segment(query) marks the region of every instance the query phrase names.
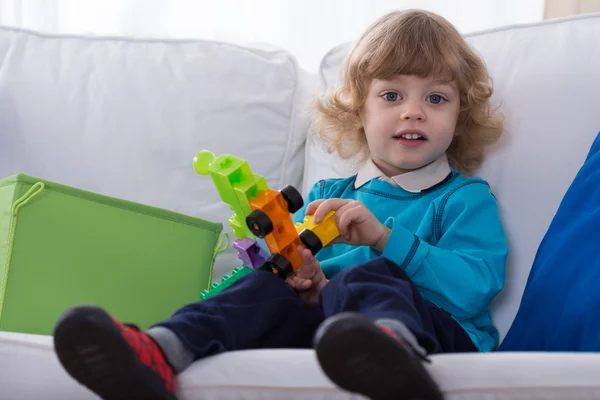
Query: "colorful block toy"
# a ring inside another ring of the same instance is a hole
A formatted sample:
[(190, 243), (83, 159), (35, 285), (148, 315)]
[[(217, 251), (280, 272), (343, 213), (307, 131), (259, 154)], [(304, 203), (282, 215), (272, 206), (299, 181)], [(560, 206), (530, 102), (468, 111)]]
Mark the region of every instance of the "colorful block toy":
[(256, 237), (255, 240), (256, 245), (259, 249), (259, 253), (265, 260), (271, 256), (271, 253), (266, 242), (264, 238), (260, 238)]
[(247, 266), (253, 269), (258, 268), (264, 264), (265, 258), (260, 253), (260, 249), (257, 245), (256, 242), (248, 238), (240, 239), (234, 241), (233, 246), (238, 251), (238, 256), (243, 263)]
[(259, 268), (269, 270), (278, 275), (283, 279), (298, 272), (302, 267), (302, 261), (296, 247), (303, 245), (314, 254), (339, 236), (333, 211), (329, 213), (321, 223), (315, 224), (310, 216), (306, 216), (302, 223), (294, 224), (291, 215), (300, 209), (305, 204), (301, 195), (293, 186), (286, 186), (280, 191), (269, 188), (263, 176), (254, 174), (245, 160), (227, 154), (216, 157), (212, 152), (204, 150), (197, 153), (193, 161), (193, 169), (200, 175), (210, 175), (222, 200), (229, 205), (234, 213), (228, 221), (236, 238), (233, 245), (244, 265), (243, 269), (235, 269), (231, 276), (226, 276), (221, 283), (214, 283), (210, 290), (202, 294), (203, 299), (214, 295), (251, 271)]
[(260, 190), (267, 190), (268, 188), (264, 177), (252, 173), (249, 166), (246, 161), (234, 156), (228, 155), (222, 155), (217, 157), (212, 153), (208, 151), (200, 151), (195, 157), (193, 163), (194, 170), (199, 174), (204, 175), (210, 175), (222, 200), (229, 205), (234, 213), (230, 219), (228, 224), (232, 227), (235, 238), (242, 239), (246, 237), (253, 239), (253, 234), (249, 231), (245, 219), (252, 211), (248, 202), (249, 198), (255, 197)]
[(220, 283), (214, 282), (209, 290), (205, 290), (201, 292), (200, 298), (203, 300), (207, 298), (212, 297), (219, 293), (244, 276), (254, 271), (254, 270), (244, 265), (243, 267), (237, 267), (233, 269), (231, 275), (224, 275)]
[(295, 225), (296, 229), (299, 233), (300, 238), (307, 248), (309, 248), (315, 255), (322, 247), (326, 246), (340, 235), (335, 222), (335, 211), (330, 211), (324, 218), (322, 222), (318, 224), (314, 223), (312, 215), (307, 215), (302, 223), (296, 223)]

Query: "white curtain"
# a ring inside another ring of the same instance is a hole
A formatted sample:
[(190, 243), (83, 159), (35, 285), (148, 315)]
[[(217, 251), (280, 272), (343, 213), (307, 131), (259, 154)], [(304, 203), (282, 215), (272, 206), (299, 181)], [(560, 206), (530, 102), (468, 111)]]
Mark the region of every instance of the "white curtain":
[(316, 71), (320, 60), (327, 51), (337, 44), (354, 39), (371, 23), (378, 17), (392, 10), (411, 8), (427, 9), (445, 17), (463, 33), (518, 23), (539, 21), (544, 17), (544, 0), (300, 0), (0, 0), (0, 24), (4, 25), (54, 33), (173, 38), (196, 38), (232, 42), (242, 44), (265, 43), (289, 50), (296, 56), (302, 67), (310, 71)]

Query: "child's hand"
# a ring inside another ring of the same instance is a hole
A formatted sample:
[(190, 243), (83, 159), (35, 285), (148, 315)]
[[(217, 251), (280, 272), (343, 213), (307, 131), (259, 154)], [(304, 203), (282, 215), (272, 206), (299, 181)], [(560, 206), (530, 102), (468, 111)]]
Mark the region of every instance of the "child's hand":
[(297, 249), (302, 258), (303, 265), (298, 275), (293, 275), (287, 278), (286, 281), (291, 287), (295, 289), (301, 299), (307, 303), (314, 303), (318, 302), (318, 296), (323, 286), (328, 282), (321, 268), (320, 264), (308, 249), (300, 245)]
[(336, 223), (341, 236), (331, 244), (340, 242), (351, 245), (361, 245), (370, 246), (381, 252), (383, 251), (389, 237), (391, 230), (380, 222), (365, 206), (361, 201), (351, 200), (336, 198), (333, 199), (317, 200), (309, 204), (306, 210), (307, 215), (313, 214), (313, 221), (317, 223), (321, 222), (326, 214), (334, 209), (335, 213)]

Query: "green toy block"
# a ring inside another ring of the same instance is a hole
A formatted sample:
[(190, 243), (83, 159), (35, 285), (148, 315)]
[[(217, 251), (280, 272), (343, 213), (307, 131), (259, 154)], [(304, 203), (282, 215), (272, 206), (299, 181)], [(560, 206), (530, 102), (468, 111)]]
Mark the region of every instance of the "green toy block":
[(246, 206), (247, 206), (247, 214), (243, 216), (245, 217), (250, 214), (252, 210), (250, 207), (249, 200), (256, 197), (261, 190), (268, 190), (269, 188), (263, 176), (256, 174), (251, 178), (249, 178), (242, 182), (233, 185), (238, 201)]
[(254, 272), (254, 270), (244, 265), (241, 267), (237, 267), (233, 269), (231, 275), (226, 275), (222, 278), (221, 282), (214, 282), (209, 290), (204, 290), (199, 297), (203, 300), (214, 296), (233, 284), (242, 277), (250, 273)]
[(246, 225), (246, 218), (252, 211), (249, 203), (249, 199), (256, 196), (260, 190), (268, 190), (268, 185), (263, 176), (252, 172), (247, 162), (241, 158), (226, 154), (217, 157), (210, 151), (204, 150), (197, 153), (194, 159), (193, 166), (196, 172), (203, 175), (210, 175), (222, 200), (229, 205), (234, 214), (230, 218), (228, 222), (232, 229), (235, 237), (239, 239), (247, 238), (254, 239), (253, 235)]
[(250, 199), (255, 198), (261, 190), (268, 190), (268, 186), (265, 179), (261, 175), (255, 174), (253, 178), (249, 178), (242, 182), (235, 184), (233, 188), (239, 203), (243, 211), (243, 214), (234, 214), (229, 221), (229, 225), (233, 228), (235, 237), (239, 239), (247, 238), (254, 239), (254, 235), (249, 229), (246, 223), (246, 218), (252, 211), (249, 203)]
[(232, 228), (232, 232), (234, 236), (238, 239), (248, 238), (254, 240), (255, 238), (248, 228), (244, 219), (242, 223), (236, 213), (230, 217), (228, 221), (228, 225)]
[(214, 181), (216, 187), (224, 202), (231, 204), (237, 199), (233, 190), (234, 186), (253, 178), (253, 174), (247, 162), (236, 157), (228, 155), (223, 155), (218, 157), (211, 163), (210, 174)]

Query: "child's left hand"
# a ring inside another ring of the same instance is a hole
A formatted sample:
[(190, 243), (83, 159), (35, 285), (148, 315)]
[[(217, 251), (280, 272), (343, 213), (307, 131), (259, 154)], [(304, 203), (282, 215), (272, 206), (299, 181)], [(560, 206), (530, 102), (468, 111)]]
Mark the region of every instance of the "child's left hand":
[(380, 222), (366, 207), (361, 201), (336, 198), (331, 199), (317, 200), (308, 205), (306, 211), (307, 216), (313, 214), (313, 221), (317, 223), (321, 222), (326, 214), (334, 209), (335, 213), (336, 223), (341, 236), (332, 243), (343, 243), (351, 245), (358, 245), (371, 246), (380, 252), (384, 249), (390, 234), (391, 230)]
[(303, 264), (301, 269), (298, 275), (293, 275), (287, 278), (286, 281), (297, 293), (302, 300), (307, 303), (318, 303), (319, 294), (322, 289), (328, 282), (322, 270), (319, 262), (310, 251), (303, 246), (298, 246), (297, 250), (302, 258)]

